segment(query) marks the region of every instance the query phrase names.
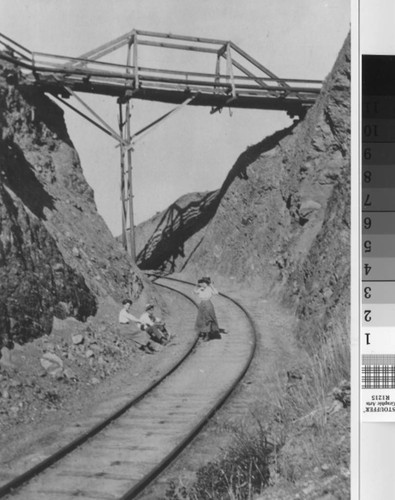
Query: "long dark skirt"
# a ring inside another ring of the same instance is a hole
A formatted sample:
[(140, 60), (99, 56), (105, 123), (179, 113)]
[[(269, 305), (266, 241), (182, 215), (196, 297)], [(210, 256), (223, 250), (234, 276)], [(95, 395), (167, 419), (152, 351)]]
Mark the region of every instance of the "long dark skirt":
[(199, 303), (197, 318), (195, 325), (195, 329), (202, 334), (207, 337), (212, 338), (220, 338), (219, 328), (217, 320), (216, 315), (212, 302), (209, 300), (204, 300)]
[(170, 336), (166, 329), (165, 325), (162, 323), (163, 324), (148, 325), (150, 326), (147, 325), (145, 329), (148, 334), (152, 340), (158, 343), (162, 344), (166, 344), (170, 338)]

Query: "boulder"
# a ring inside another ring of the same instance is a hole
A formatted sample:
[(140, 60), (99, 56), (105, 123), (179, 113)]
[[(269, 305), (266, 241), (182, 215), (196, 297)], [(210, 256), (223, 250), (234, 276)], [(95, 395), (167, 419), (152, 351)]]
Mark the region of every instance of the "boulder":
[(55, 354), (51, 352), (47, 352), (43, 354), (40, 360), (41, 365), (44, 369), (48, 373), (54, 377), (57, 377), (61, 375), (63, 371), (63, 362), (61, 358)]

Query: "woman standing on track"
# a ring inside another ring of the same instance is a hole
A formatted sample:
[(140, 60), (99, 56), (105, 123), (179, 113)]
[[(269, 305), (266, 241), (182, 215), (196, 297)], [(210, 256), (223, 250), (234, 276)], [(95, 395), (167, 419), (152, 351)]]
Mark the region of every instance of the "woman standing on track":
[(210, 278), (202, 278), (198, 280), (198, 284), (194, 291), (197, 295), (200, 301), (198, 309), (198, 313), (195, 325), (195, 328), (200, 334), (205, 341), (217, 338), (221, 338), (220, 331), (215, 312), (214, 307), (211, 301), (212, 296), (218, 294), (218, 292), (213, 285)]

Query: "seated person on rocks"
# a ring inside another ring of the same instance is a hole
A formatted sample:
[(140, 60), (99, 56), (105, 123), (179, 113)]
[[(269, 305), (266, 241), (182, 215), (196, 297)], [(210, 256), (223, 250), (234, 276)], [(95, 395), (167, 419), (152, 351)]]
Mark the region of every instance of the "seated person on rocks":
[(126, 331), (126, 325), (129, 325), (131, 321), (138, 326), (139, 330), (132, 332), (133, 334), (132, 338), (135, 343), (139, 345), (139, 348), (146, 352), (153, 352), (154, 350), (146, 334), (143, 330), (144, 330), (144, 326), (141, 321), (129, 312), (132, 302), (130, 299), (125, 299), (122, 301), (123, 307), (119, 314), (119, 324), (125, 326), (121, 327), (124, 332), (131, 333), (130, 327), (128, 327)]
[(145, 313), (141, 315), (139, 320), (144, 326), (145, 331), (150, 335), (151, 339), (161, 344), (165, 344), (169, 342), (170, 338), (170, 334), (167, 330), (164, 322), (162, 322), (160, 318), (155, 317), (154, 312), (154, 304), (147, 304), (145, 309)]

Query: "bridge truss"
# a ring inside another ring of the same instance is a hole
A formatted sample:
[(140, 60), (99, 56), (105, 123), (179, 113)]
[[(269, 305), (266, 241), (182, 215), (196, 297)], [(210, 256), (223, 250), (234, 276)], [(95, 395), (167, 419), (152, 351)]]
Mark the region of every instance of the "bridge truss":
[[(69, 57), (39, 52), (32, 52), (0, 33), (0, 57), (17, 65), (25, 77), (17, 84), (21, 87), (33, 86), (52, 95), (117, 141), (120, 151), (122, 220), (122, 240), (132, 259), (135, 260), (134, 222), (132, 172), (132, 154), (136, 141), (177, 111), (188, 105), (209, 106), (212, 114), (226, 107), (236, 108), (286, 111), (289, 115), (303, 117), (309, 107), (313, 105), (320, 90), (322, 82), (318, 80), (284, 79), (277, 76), (231, 41), (133, 30), (78, 57)], [(131, 133), (131, 98), (176, 104), (176, 107), (135, 133)], [(116, 97), (119, 108), (118, 119), (118, 132), (81, 99), (79, 93), (91, 93)], [(191, 63), (193, 70), (186, 70), (175, 66), (174, 51), (182, 51), (186, 57), (184, 65)], [(152, 64), (146, 62), (153, 53), (155, 48), (156, 57)], [(70, 96), (78, 103), (77, 107), (69, 103)], [(118, 60), (122, 57), (124, 62), (110, 62), (109, 58)], [(126, 54), (120, 54), (120, 50), (126, 48)], [(148, 55), (146, 47), (151, 48)]]

